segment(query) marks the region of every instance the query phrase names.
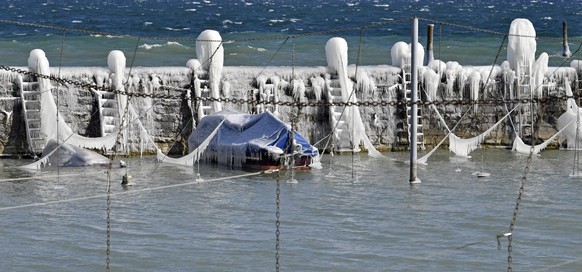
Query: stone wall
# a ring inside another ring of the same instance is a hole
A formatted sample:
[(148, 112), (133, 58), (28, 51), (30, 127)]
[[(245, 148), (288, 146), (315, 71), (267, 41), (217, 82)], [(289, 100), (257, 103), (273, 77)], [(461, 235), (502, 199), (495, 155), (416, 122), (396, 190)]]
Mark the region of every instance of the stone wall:
[[(137, 110), (144, 128), (159, 147), (174, 154), (184, 154), (187, 150), (187, 139), (192, 129), (192, 115), (189, 100), (134, 97), (129, 101)], [(287, 84), (293, 79), (302, 79), (306, 87), (305, 96), (299, 99), (304, 102), (317, 102), (311, 86), (312, 78), (325, 75), (329, 71), (324, 67), (223, 67), (222, 85), (229, 84), (228, 97), (250, 99), (257, 86), (257, 77), (261, 75), (278, 77), (283, 82), (279, 91), (281, 101), (294, 101), (294, 95)], [(0, 80), (0, 153), (4, 155), (28, 155), (21, 101), (17, 98), (19, 91), (15, 81), (19, 75), (11, 72), (1, 72)], [(408, 141), (404, 135), (405, 109), (401, 106), (369, 106), (360, 108), (367, 134), (374, 145), (385, 151), (407, 150)], [(63, 119), (79, 134), (92, 137), (100, 136), (99, 121), (95, 116), (97, 104), (93, 91), (72, 86), (59, 86), (53, 93)], [(128, 92), (185, 97), (185, 93), (179, 90), (160, 89), (161, 85), (187, 89), (191, 88), (191, 71), (184, 67), (160, 67), (154, 68), (136, 67), (130, 70), (126, 68), (126, 75), (131, 74), (125, 85)], [(470, 109), (462, 119), (468, 107), (449, 104), (436, 106), (450, 129), (461, 120), (454, 132), (461, 137), (470, 137), (480, 134), (504, 116), (513, 105), (479, 105), (477, 109)], [(359, 101), (391, 101), (404, 100), (398, 85), (400, 81), (400, 69), (389, 66), (367, 66), (356, 68), (365, 73), (366, 78), (356, 85), (356, 96)], [(326, 147), (326, 137), (332, 130), (328, 109), (323, 106), (301, 108), (296, 129), (321, 150)], [(514, 114), (486, 139), (486, 144), (508, 147), (513, 139), (514, 127), (522, 126), (525, 133), (531, 121), (529, 108), (519, 110), (520, 114)], [(65, 67), (59, 71), (52, 69), (51, 73), (70, 80), (95, 84), (101, 86), (110, 84), (108, 70), (100, 67)], [(556, 118), (564, 112), (565, 101), (534, 107), (535, 119), (540, 121), (536, 130), (542, 139), (547, 139), (556, 132)], [(431, 108), (422, 105), (422, 121), (425, 131), (425, 147), (436, 145), (446, 134), (445, 127)], [(134, 130), (129, 143), (132, 152), (152, 153), (156, 150), (151, 146), (142, 149), (144, 137)], [(280, 119), (288, 123), (297, 115), (297, 107), (279, 106)], [(252, 112), (253, 106), (249, 104), (226, 104), (222, 107), (230, 107), (245, 112)], [(497, 83), (491, 95), (502, 94), (503, 83)], [(438, 91), (443, 92), (447, 83), (444, 76)], [(356, 67), (349, 66), (350, 74), (354, 75)], [(554, 95), (564, 92), (556, 87)], [(320, 101), (327, 101), (324, 93)], [(495, 82), (503, 82), (499, 77)]]

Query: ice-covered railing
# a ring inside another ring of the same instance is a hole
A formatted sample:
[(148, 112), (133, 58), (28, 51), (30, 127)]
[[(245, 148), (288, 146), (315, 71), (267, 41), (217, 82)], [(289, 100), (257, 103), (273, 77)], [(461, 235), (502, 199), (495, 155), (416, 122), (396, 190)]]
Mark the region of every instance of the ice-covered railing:
[[(341, 102), (357, 102), (353, 83), (348, 74), (348, 49), (347, 42), (342, 38), (336, 37), (327, 41), (325, 48), (328, 67), (331, 71), (337, 73), (341, 89)], [(364, 124), (361, 117), (359, 109), (356, 105), (351, 106), (346, 106), (338, 119), (332, 118), (332, 127), (338, 128), (336, 122), (343, 122), (351, 134), (349, 139), (342, 138), (337, 140), (340, 146), (351, 146), (354, 150), (358, 150), (358, 146), (361, 142), (367, 150), (369, 155), (377, 157), (382, 156), (375, 148), (369, 139), (366, 133)], [(361, 74), (355, 76), (363, 81), (359, 83), (369, 85), (370, 81), (364, 81), (365, 77)], [(334, 116), (335, 112), (330, 115)], [(327, 94), (331, 96), (330, 92)]]
[[(46, 137), (47, 142), (52, 139), (57, 139), (71, 145), (86, 148), (111, 150), (116, 143), (117, 133), (113, 133), (102, 137), (85, 137), (80, 135), (70, 127), (60, 113), (55, 102), (52, 92), (53, 87), (49, 79), (43, 78), (38, 78), (40, 95), (42, 116), (41, 121), (41, 131)], [(125, 58), (120, 51), (113, 51), (108, 60), (109, 67), (111, 72), (110, 83), (117, 91), (124, 91), (124, 84)], [(30, 70), (43, 75), (50, 75), (49, 62), (42, 50), (36, 49), (31, 52), (29, 60)], [(125, 125), (138, 123), (140, 135), (147, 133), (144, 128), (134, 110), (126, 111), (127, 99), (124, 95), (117, 94), (122, 98), (119, 99), (120, 115), (124, 112), (129, 112)], [(128, 135), (126, 131), (122, 131), (121, 144), (127, 144)], [(152, 142), (148, 134), (146, 139), (148, 143)], [(96, 75), (100, 74), (98, 69)]]

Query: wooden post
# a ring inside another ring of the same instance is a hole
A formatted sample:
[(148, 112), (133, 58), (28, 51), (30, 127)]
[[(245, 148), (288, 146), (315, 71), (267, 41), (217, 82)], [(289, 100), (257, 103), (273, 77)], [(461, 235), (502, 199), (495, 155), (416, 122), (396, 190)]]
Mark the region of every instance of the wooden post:
[(432, 61), (434, 60), (433, 45), (433, 38), (434, 24), (429, 24), (427, 28), (427, 50), (428, 52), (425, 63), (427, 65)]
[(565, 57), (569, 57), (571, 53), (569, 49), (568, 41), (567, 28), (567, 22), (565, 21), (564, 20), (562, 24), (563, 26), (563, 49), (562, 56)]

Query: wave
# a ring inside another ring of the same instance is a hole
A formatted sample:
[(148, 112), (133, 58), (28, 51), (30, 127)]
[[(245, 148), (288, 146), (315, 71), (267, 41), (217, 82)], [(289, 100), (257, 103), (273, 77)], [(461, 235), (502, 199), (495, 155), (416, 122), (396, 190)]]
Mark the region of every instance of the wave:
[(176, 46), (184, 48), (190, 48), (187, 46), (183, 45), (178, 42), (167, 42), (164, 44), (149, 44), (145, 43), (145, 44), (139, 46), (139, 48), (145, 49), (148, 50), (155, 48), (158, 48), (168, 46)]
[(187, 31), (191, 29), (188, 27), (180, 28), (164, 27), (164, 29), (172, 31)]

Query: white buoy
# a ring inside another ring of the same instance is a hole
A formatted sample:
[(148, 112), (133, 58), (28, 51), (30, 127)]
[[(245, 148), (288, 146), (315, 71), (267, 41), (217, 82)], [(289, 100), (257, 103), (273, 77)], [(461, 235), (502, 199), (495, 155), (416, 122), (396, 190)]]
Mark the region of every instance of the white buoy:
[(124, 186), (130, 186), (135, 184), (132, 181), (132, 176), (131, 176), (127, 174), (126, 174), (122, 177), (122, 181), (121, 185)]
[(196, 176), (195, 181), (198, 182), (202, 182), (204, 181), (203, 177), (202, 179), (200, 173), (196, 173)]
[(488, 177), (492, 174), (485, 172), (484, 172), (479, 171), (475, 172), (472, 174), (480, 178), (483, 177)]

